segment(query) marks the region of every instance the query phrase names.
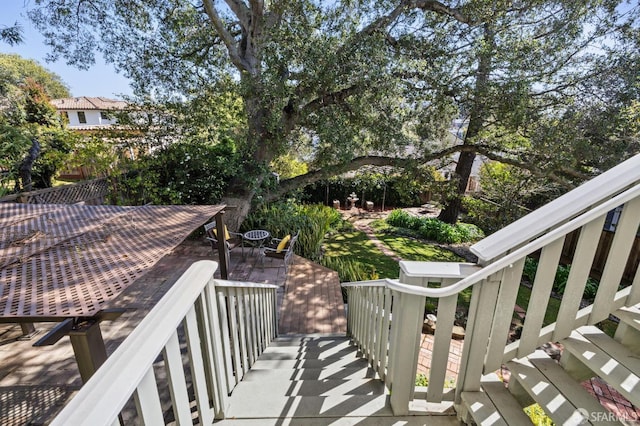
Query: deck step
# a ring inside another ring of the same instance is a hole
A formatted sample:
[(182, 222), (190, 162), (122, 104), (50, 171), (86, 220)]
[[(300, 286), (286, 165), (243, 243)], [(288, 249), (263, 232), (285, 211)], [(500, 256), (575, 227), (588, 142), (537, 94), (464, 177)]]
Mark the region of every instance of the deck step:
[(285, 377), (289, 380), (316, 380), (339, 379), (347, 379), (352, 378), (356, 379), (369, 378), (375, 378), (376, 374), (374, 370), (367, 365), (361, 365), (348, 367), (330, 366), (323, 368), (308, 368), (287, 370), (282, 368), (271, 368), (266, 367), (268, 363), (264, 362), (260, 364), (262, 368), (253, 368), (244, 376), (243, 381), (255, 381), (264, 379), (271, 380)]
[(612, 314), (619, 318), (621, 322), (639, 331), (640, 331), (640, 305), (637, 305), (633, 307), (624, 307), (617, 310)]
[(508, 392), (503, 383), (494, 373), (484, 377), (482, 383), (482, 391), (476, 392), (463, 392), (461, 395), (462, 400), (476, 424), (482, 426), (496, 426), (525, 425), (531, 423), (529, 419), (513, 396)]
[(570, 336), (562, 340), (565, 350), (569, 352), (594, 373), (619, 392), (634, 405), (640, 405), (640, 359), (630, 350), (611, 338), (594, 326), (584, 326), (572, 332)]
[(620, 322), (616, 330), (614, 339), (629, 349), (637, 355), (640, 355), (640, 304), (632, 307), (623, 307), (615, 311), (613, 315), (619, 318)]
[[(586, 423), (587, 417), (599, 419), (609, 419), (608, 411), (603, 407), (555, 361), (548, 357), (544, 351), (537, 351), (523, 359), (511, 361), (506, 366), (511, 371), (510, 386), (516, 381), (525, 390), (534, 401), (538, 403), (551, 419), (557, 424), (576, 424)], [(615, 421), (604, 421), (597, 424), (610, 425), (621, 425)]]

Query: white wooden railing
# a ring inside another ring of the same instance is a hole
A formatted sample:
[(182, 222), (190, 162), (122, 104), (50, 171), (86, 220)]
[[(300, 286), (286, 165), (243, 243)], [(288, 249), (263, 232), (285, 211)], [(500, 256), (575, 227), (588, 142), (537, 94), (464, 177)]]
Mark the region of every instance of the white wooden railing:
[[(348, 294), (348, 331), (390, 390), (391, 407), (396, 415), (406, 415), (415, 393), (415, 381), (426, 297), (438, 298), (437, 321), (426, 401), (441, 403), (450, 343), (459, 293), (468, 288), (472, 288), (461, 363), (454, 396), (458, 403), (461, 391), (479, 391), (482, 375), (498, 370), (505, 361), (528, 355), (545, 342), (561, 340), (577, 327), (602, 321), (618, 308), (640, 303), (640, 274), (636, 272), (634, 281), (625, 288), (621, 287), (622, 275), (640, 224), (640, 156), (637, 156), (513, 224), (506, 228), (515, 235), (500, 231), (477, 244), (474, 251), (479, 254), (483, 267), (468, 264), (415, 262), (401, 262), (400, 279), (344, 284)], [(607, 212), (622, 205), (622, 211), (594, 301), (586, 307), (581, 307), (582, 297), (600, 237)], [(579, 229), (580, 234), (567, 283), (555, 322), (543, 327), (543, 321), (551, 295), (554, 278), (566, 235)], [(517, 296), (527, 256), (536, 256), (539, 261), (528, 306), (524, 306), (526, 317), (520, 339), (508, 341)]]
[[(124, 342), (115, 351), (54, 420), (52, 425), (116, 425), (122, 422), (129, 424), (139, 419), (139, 423), (152, 425), (165, 424), (164, 414), (171, 408), (177, 424), (193, 424), (192, 404), (196, 405), (199, 424), (212, 424), (215, 418), (224, 418), (228, 395), (269, 343), (276, 335), (276, 286), (218, 280), (212, 278), (218, 263), (204, 260), (194, 263), (181, 277)], [(189, 398), (191, 387), (196, 400)]]

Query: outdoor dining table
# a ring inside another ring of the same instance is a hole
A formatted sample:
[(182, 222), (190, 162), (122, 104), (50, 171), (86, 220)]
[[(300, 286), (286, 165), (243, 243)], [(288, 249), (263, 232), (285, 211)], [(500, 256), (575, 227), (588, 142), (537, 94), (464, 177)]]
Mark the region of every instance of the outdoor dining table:
[(244, 233), (243, 238), (251, 245), (252, 255), (255, 248), (259, 249), (263, 246), (265, 241), (270, 237), (270, 233), (265, 230), (251, 230)]
[(86, 381), (107, 357), (99, 326), (100, 321), (116, 319), (123, 311), (108, 309), (110, 303), (162, 258), (177, 246), (193, 231), (214, 216), (220, 217), (225, 206), (106, 206), (0, 203), (0, 323), (20, 323), (25, 334), (35, 331), (33, 324), (41, 322), (59, 322), (57, 326), (37, 342), (35, 346), (53, 344), (66, 335), (70, 337), (82, 379)]

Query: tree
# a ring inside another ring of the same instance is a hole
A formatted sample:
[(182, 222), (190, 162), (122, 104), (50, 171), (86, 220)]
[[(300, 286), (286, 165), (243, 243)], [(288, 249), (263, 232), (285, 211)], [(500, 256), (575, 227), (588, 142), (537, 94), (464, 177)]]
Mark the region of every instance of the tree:
[(15, 191), (29, 191), (36, 187), (51, 187), (53, 178), (58, 169), (63, 165), (74, 139), (68, 132), (64, 131), (61, 118), (54, 107), (49, 103), (49, 99), (44, 90), (38, 83), (28, 77), (25, 82), (17, 88), (21, 96), (15, 100), (12, 106), (4, 111), (4, 116), (0, 118), (0, 156), (3, 160), (4, 166), (8, 171), (9, 178), (15, 180)]
[[(245, 132), (237, 140), (237, 150), (244, 159), (245, 172), (233, 179), (222, 202), (239, 207), (233, 211), (235, 226), (247, 215), (253, 198), (270, 173), (268, 165), (276, 158), (292, 150), (308, 150), (309, 173), (281, 181), (277, 194), (295, 186), (368, 164), (400, 166), (440, 158), (460, 151), (458, 174), (462, 188), (467, 166), (478, 152), (526, 166), (541, 174), (551, 173), (523, 160), (523, 146), (506, 147), (502, 140), (487, 139), (486, 129), (503, 131), (510, 136), (525, 131), (549, 99), (562, 100), (565, 95), (564, 84), (574, 88), (572, 70), (588, 11), (613, 15), (612, 1), (539, 1), (519, 3), (472, 0), (453, 5), (431, 0), (321, 1), (204, 0), (201, 5), (182, 0), (122, 4), (104, 0), (41, 0), (29, 14), (51, 45), (54, 57), (63, 55), (69, 63), (84, 67), (91, 63), (96, 49), (133, 80), (136, 95), (158, 99), (191, 101), (202, 91), (216, 86), (241, 97)], [(454, 112), (467, 115), (469, 122), (463, 145), (450, 147), (439, 142)], [(460, 198), (449, 199), (445, 220), (454, 221)], [(415, 146), (413, 158), (404, 147)]]
[(58, 98), (70, 97), (69, 89), (58, 75), (48, 70), (34, 60), (22, 58), (19, 54), (6, 54), (0, 53), (0, 99), (10, 97), (13, 92), (29, 78), (41, 86), (48, 97), (53, 99)]
[(0, 40), (10, 45), (15, 45), (19, 44), (23, 42), (22, 29), (19, 23), (15, 22), (12, 26), (4, 26), (0, 27)]

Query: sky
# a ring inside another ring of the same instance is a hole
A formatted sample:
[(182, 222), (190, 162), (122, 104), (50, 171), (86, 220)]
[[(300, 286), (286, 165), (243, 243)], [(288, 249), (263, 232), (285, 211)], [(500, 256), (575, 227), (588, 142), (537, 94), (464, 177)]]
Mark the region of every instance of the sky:
[(63, 81), (69, 88), (72, 96), (76, 97), (83, 96), (90, 96), (95, 97), (100, 96), (115, 99), (120, 98), (122, 94), (131, 95), (131, 91), (128, 80), (123, 76), (117, 73), (112, 65), (104, 63), (100, 54), (96, 54), (96, 64), (88, 70), (84, 71), (65, 64), (64, 59), (49, 63), (44, 60), (49, 49), (44, 43), (44, 39), (27, 17), (26, 12), (27, 8), (34, 5), (33, 0), (0, 0), (0, 27), (12, 26), (16, 21), (22, 26), (23, 43), (13, 46), (0, 42), (0, 53), (16, 53), (24, 58), (35, 60), (47, 69), (60, 76)]

